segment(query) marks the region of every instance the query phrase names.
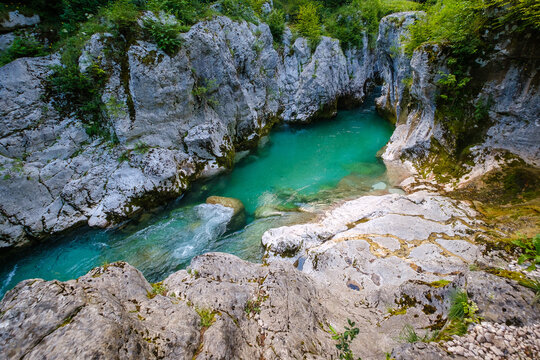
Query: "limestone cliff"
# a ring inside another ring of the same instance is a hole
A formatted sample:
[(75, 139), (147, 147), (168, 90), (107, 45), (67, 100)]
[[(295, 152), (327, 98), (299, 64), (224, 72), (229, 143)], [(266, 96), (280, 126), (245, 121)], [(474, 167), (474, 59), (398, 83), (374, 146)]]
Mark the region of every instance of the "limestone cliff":
[[(439, 45), (427, 44), (420, 47), (410, 57), (405, 54), (400, 46), (407, 31), (403, 29), (422, 13), (402, 13), (388, 16), (381, 21), (379, 32), (377, 62), (380, 76), (383, 81), (383, 94), (377, 101), (378, 111), (389, 119), (396, 122), (396, 128), (382, 156), (386, 162), (405, 164), (411, 171), (416, 172), (426, 167), (429, 173), (431, 159), (441, 152), (454, 153), (470, 147), (471, 159), (458, 176), (461, 184), (483, 175), (491, 169), (504, 165), (509, 153), (520, 158), (532, 166), (539, 166), (540, 148), (537, 140), (540, 136), (540, 124), (537, 117), (540, 112), (540, 75), (538, 71), (538, 48), (535, 34), (528, 33), (518, 36), (505, 29), (485, 34), (486, 42), (495, 39), (496, 43), (483, 57), (479, 56), (469, 67), (471, 80), (465, 92), (474, 97), (466, 105), (479, 109), (484, 105), (488, 114), (481, 124), (472, 122), (462, 139), (457, 139), (448, 126), (451, 120), (446, 112), (438, 105), (441, 92), (440, 78), (450, 72), (448, 64), (448, 50)], [(464, 112), (461, 121), (465, 123), (476, 114)]]
[(107, 34), (95, 34), (85, 46), (79, 61), (82, 72), (95, 63), (109, 75), (102, 97), (109, 126), (119, 141), (112, 145), (101, 139), (89, 138), (80, 120), (58, 113), (46, 96), (44, 85), (50, 66), (59, 62), (56, 56), (18, 59), (0, 69), (0, 198), (0, 245), (4, 247), (18, 245), (83, 224), (102, 227), (110, 226), (146, 207), (153, 206), (180, 195), (195, 178), (212, 175), (231, 167), (235, 151), (254, 146), (276, 121), (306, 122), (318, 117), (334, 116), (340, 99), (362, 101), (373, 71), (373, 53), (368, 49), (342, 51), (338, 41), (324, 37), (313, 53), (303, 38), (293, 39), (290, 31), (286, 31), (281, 50), (274, 49), (272, 36), (267, 25), (233, 21), (223, 16), (199, 23), (183, 36), (183, 45), (176, 55), (169, 56), (152, 43), (140, 40), (127, 44)]

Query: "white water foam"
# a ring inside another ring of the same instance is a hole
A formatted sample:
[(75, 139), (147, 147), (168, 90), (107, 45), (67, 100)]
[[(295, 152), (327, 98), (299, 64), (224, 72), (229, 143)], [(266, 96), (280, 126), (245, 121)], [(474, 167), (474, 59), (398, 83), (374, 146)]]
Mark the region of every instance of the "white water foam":
[(1, 287), (0, 288), (0, 294), (3, 294), (6, 289), (9, 285), (12, 279), (16, 272), (17, 268), (18, 265), (15, 265), (12, 271), (8, 274)]

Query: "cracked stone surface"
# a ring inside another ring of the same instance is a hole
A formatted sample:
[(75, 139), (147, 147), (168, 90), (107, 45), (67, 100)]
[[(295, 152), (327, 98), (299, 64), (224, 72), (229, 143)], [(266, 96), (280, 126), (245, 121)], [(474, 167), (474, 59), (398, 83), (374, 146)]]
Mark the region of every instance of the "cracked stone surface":
[(267, 250), (269, 263), (280, 257), (301, 265), (302, 271), (334, 287), (348, 287), (360, 292), (367, 300), (376, 298), (380, 288), (397, 287), (409, 280), (434, 281), (442, 277), (449, 277), (468, 268), (469, 264), (481, 258), (479, 247), (470, 240), (474, 234), (483, 231), (482, 222), (476, 219), (476, 212), (464, 202), (457, 201), (430, 192), (421, 191), (408, 195), (393, 194), (381, 196), (367, 196), (346, 202), (327, 212), (317, 223), (303, 224), (267, 230), (263, 236), (262, 241)]

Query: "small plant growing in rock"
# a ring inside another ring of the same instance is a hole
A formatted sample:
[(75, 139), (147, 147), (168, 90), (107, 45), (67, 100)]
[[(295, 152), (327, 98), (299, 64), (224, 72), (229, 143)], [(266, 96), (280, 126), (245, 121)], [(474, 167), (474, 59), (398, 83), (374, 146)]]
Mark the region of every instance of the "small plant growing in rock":
[(249, 316), (251, 315), (258, 314), (261, 312), (261, 306), (264, 301), (268, 298), (268, 295), (264, 295), (264, 292), (258, 294), (256, 299), (254, 300), (248, 300), (244, 308), (245, 313)]
[(198, 99), (202, 103), (206, 103), (212, 106), (216, 106), (219, 105), (219, 101), (214, 98), (213, 96), (209, 96), (210, 93), (214, 91), (218, 87), (215, 79), (202, 80), (201, 84), (196, 83), (192, 90), (192, 95)]
[(179, 36), (180, 32), (180, 27), (175, 24), (162, 23), (158, 21), (152, 20), (146, 20), (144, 23), (144, 27), (148, 32), (154, 40), (159, 48), (169, 55), (173, 55), (178, 49), (182, 45), (182, 40)]
[(538, 234), (533, 238), (526, 239), (522, 237), (513, 243), (522, 249), (523, 253), (518, 259), (518, 264), (522, 264), (526, 262), (531, 263), (526, 270), (532, 271), (537, 269), (537, 267), (540, 263), (540, 234)]
[[(349, 319), (347, 319), (348, 326), (345, 326), (345, 330), (343, 333), (339, 333), (329, 324), (329, 329), (332, 334), (332, 339), (337, 341), (336, 347), (339, 352), (339, 358), (343, 360), (355, 360), (355, 356), (349, 346), (359, 333), (359, 329), (355, 326), (355, 322), (354, 322)], [(357, 360), (362, 360), (358, 356)]]
[(150, 148), (149, 145), (143, 142), (139, 142), (135, 145), (134, 150), (137, 154), (144, 154), (148, 152)]
[(402, 341), (410, 343), (423, 342), (429, 342), (434, 340), (438, 335), (437, 330), (432, 333), (428, 331), (422, 336), (418, 335), (415, 330), (410, 324), (406, 324), (401, 331), (398, 339)]
[(206, 308), (197, 308), (196, 306), (195, 310), (198, 314), (200, 316), (201, 322), (201, 327), (203, 328), (207, 328), (211, 326), (215, 320), (215, 313), (213, 310)]
[(482, 320), (478, 313), (479, 309), (476, 303), (468, 298), (468, 294), (464, 291), (460, 290), (455, 290), (451, 295), (451, 304), (448, 315), (448, 321), (438, 335), (437, 334), (436, 340), (444, 340), (448, 339), (453, 335), (464, 335), (467, 331), (469, 325), (473, 323), (478, 323)]
[(151, 299), (155, 297), (157, 295), (161, 295), (166, 296), (166, 295), (168, 291), (166, 287), (162, 282), (157, 282), (159, 283), (155, 283), (151, 284), (152, 288), (152, 291), (147, 293), (147, 297)]

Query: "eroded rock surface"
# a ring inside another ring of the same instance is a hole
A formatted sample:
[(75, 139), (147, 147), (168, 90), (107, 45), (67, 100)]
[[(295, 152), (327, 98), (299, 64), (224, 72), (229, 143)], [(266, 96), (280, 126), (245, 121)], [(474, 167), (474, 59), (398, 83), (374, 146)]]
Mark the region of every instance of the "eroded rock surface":
[(446, 277), (462, 271), (481, 256), (478, 246), (471, 241), (472, 235), (479, 231), (482, 223), (475, 218), (476, 212), (466, 204), (427, 191), (421, 191), (408, 195), (393, 194), (382, 196), (367, 196), (347, 202), (327, 212), (319, 222), (272, 229), (264, 234), (262, 240), (270, 256), (269, 261), (278, 257), (287, 257), (305, 272), (329, 285), (353, 289), (368, 300), (377, 301), (380, 288), (391, 296), (390, 288), (399, 286), (409, 280), (433, 281), (441, 277)]
[(337, 40), (324, 37), (313, 53), (303, 38), (293, 39), (291, 31), (285, 32), (283, 52), (274, 50), (272, 36), (266, 24), (256, 25), (219, 17), (195, 25), (183, 36), (184, 42), (177, 54), (169, 56), (152, 43), (140, 40), (127, 44), (109, 34), (94, 34), (86, 45), (79, 60), (80, 70), (85, 73), (92, 64), (98, 64), (109, 76), (102, 95), (108, 123), (119, 143), (112, 145), (100, 139), (89, 138), (81, 122), (56, 112), (45, 96), (44, 81), (50, 73), (49, 66), (60, 63), (56, 57), (18, 59), (0, 69), (0, 195), (4, 200), (0, 205), (0, 247), (15, 246), (83, 224), (99, 227), (108, 227), (142, 210), (179, 196), (193, 179), (215, 175), (232, 166), (235, 151), (253, 147), (278, 119), (293, 122), (306, 122), (316, 117), (330, 117), (336, 113), (338, 101), (344, 98), (357, 102), (363, 100), (365, 87), (372, 77), (374, 56), (369, 49), (342, 51)]
[[(481, 124), (475, 124), (477, 140), (465, 139), (471, 142), (471, 149), (474, 165), (464, 165), (464, 174), (458, 183), (460, 185), (479, 177), (491, 170), (505, 164), (509, 153), (520, 158), (530, 165), (539, 166), (540, 148), (536, 140), (540, 135), (540, 125), (537, 115), (540, 111), (540, 83), (537, 62), (538, 48), (534, 43), (534, 34), (526, 33), (518, 38), (501, 30), (494, 34), (485, 34), (486, 38), (496, 39), (497, 43), (487, 57), (476, 59), (467, 88), (474, 92), (474, 103), (477, 109), (486, 106), (488, 120)], [(433, 156), (445, 151), (452, 154), (458, 146), (453, 133), (443, 125), (449, 119), (437, 106), (440, 89), (438, 82), (447, 74), (452, 72), (448, 65), (448, 51), (439, 45), (427, 44), (416, 49), (411, 57), (403, 53), (402, 39), (407, 36), (406, 26), (422, 16), (422, 12), (408, 12), (389, 15), (381, 20), (379, 32), (377, 66), (384, 83), (382, 96), (377, 99), (377, 108), (381, 114), (396, 123), (396, 128), (382, 156), (386, 163), (402, 163), (411, 171), (415, 172), (423, 167)]]

